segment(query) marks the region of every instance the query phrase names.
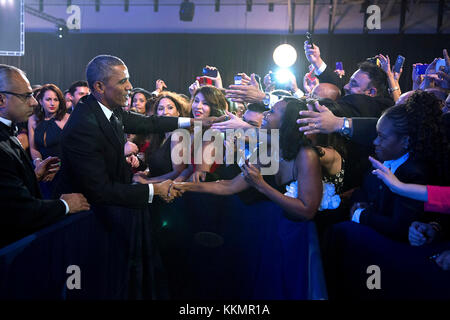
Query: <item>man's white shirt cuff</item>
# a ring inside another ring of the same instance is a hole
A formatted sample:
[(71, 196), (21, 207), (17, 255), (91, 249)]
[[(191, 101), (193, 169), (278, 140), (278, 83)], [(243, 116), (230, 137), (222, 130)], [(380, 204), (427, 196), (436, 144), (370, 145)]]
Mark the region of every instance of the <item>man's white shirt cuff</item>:
[(61, 199), (58, 199), (62, 201), (65, 206), (66, 209), (65, 214), (66, 216), (70, 211), (70, 210), (69, 206), (65, 200)]
[(149, 188), (149, 196), (148, 203), (152, 203), (154, 194), (154, 189), (153, 184), (148, 184)]
[(304, 92), (300, 89), (298, 89), (293, 95), (295, 96), (293, 97), (300, 98), (304, 96)]
[(189, 128), (191, 125), (191, 118), (185, 117), (179, 117), (178, 120), (178, 127), (181, 128)]
[(316, 71), (314, 71), (317, 76), (318, 76), (324, 72), (327, 66), (325, 62), (323, 62), (321, 66), (317, 69), (314, 70)]
[(364, 208), (359, 208), (355, 210), (353, 215), (352, 220), (353, 221), (357, 223), (360, 223), (360, 217), (361, 213), (366, 209)]

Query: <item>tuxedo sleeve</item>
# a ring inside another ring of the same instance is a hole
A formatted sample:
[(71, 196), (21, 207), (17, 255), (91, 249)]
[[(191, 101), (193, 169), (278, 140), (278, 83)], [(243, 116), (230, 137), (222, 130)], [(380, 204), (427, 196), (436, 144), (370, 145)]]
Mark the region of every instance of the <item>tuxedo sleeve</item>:
[(121, 111), (121, 115), (122, 121), (124, 128), (125, 133), (144, 134), (155, 133), (159, 133), (170, 132), (178, 128), (178, 117), (160, 117), (152, 115), (153, 116), (145, 116), (132, 112)]
[(15, 159), (0, 151), (0, 179), (1, 223), (1, 228), (4, 233), (25, 234), (36, 230), (47, 225), (55, 222), (65, 216), (65, 206), (61, 200), (44, 200), (34, 197), (25, 184), (21, 177), (24, 173), (19, 167)]
[(343, 78), (339, 78), (339, 76), (334, 72), (333, 67), (333, 66), (328, 65), (325, 69), (321, 74), (317, 76), (321, 84), (322, 83), (330, 83), (335, 85), (340, 89), (342, 89), (345, 84), (344, 83), (345, 80)]
[(68, 134), (63, 137), (62, 145), (63, 159), (63, 164), (70, 172), (71, 179), (76, 179), (77, 192), (81, 192), (87, 199), (89, 203), (94, 204), (123, 206), (133, 208), (140, 208), (144, 207), (148, 204), (149, 194), (149, 189), (148, 185), (139, 184), (133, 185), (129, 183), (121, 183), (112, 179), (107, 170), (108, 167), (117, 168), (117, 161), (125, 161), (123, 155), (123, 150), (115, 149), (104, 149), (105, 143), (101, 143), (101, 139), (105, 139), (104, 135), (98, 126), (92, 121), (87, 119), (81, 122)]
[[(413, 221), (419, 220), (423, 212), (423, 202), (395, 195), (394, 196), (394, 203), (392, 212), (393, 216), (387, 216), (375, 211), (373, 207), (369, 207), (361, 213), (360, 219), (360, 223), (371, 227), (380, 233), (384, 234), (394, 239), (403, 240), (407, 240), (409, 227)], [(379, 210), (383, 210), (381, 207)]]
[[(389, 201), (392, 205), (388, 212), (382, 212), (389, 209), (377, 206), (371, 206), (363, 212), (360, 217), (360, 223), (370, 226), (377, 231), (394, 239), (407, 241), (409, 227), (413, 221), (419, 220), (422, 218), (424, 205), (422, 201), (413, 200), (393, 193), (384, 185), (381, 186), (391, 196)], [(426, 184), (426, 177), (423, 173), (416, 170), (410, 170), (407, 172), (399, 173), (398, 178), (406, 183)], [(401, 166), (398, 170), (400, 171)]]

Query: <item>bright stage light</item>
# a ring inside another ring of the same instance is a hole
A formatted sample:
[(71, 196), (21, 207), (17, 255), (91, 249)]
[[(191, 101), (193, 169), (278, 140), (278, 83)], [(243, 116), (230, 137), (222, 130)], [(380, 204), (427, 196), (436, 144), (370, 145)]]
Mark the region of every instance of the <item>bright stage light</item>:
[(283, 68), (287, 68), (293, 65), (295, 62), (297, 58), (297, 53), (295, 49), (295, 48), (288, 44), (284, 44), (279, 46), (274, 50), (273, 57), (274, 61), (279, 67)]
[(284, 84), (288, 82), (294, 76), (290, 70), (282, 68), (275, 72), (276, 81), (281, 84)]

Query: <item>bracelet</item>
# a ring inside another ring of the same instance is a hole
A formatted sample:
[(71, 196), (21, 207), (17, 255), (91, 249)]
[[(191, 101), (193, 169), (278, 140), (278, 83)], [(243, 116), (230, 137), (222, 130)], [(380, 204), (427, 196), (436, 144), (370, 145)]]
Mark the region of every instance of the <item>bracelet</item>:
[(33, 160), (33, 164), (36, 168), (36, 161), (42, 161), (42, 159), (40, 158), (36, 158)]
[(395, 88), (390, 88), (387, 90), (391, 93), (397, 90), (401, 90), (400, 89), (399, 87), (393, 87)]

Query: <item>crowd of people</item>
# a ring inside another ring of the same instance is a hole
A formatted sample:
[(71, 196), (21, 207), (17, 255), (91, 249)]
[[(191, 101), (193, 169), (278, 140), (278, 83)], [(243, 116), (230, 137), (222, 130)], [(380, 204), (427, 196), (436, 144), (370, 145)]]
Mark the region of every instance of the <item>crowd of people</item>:
[[(443, 49), (444, 66), (437, 67), (438, 58), (429, 64), (424, 74), (419, 74), (420, 63), (413, 64), (413, 88), (400, 88), (399, 81), (403, 71), (394, 72), (389, 57), (381, 54), (360, 63), (345, 85), (345, 70), (333, 70), (331, 61), (323, 61), (318, 45), (305, 42), (305, 55), (310, 64), (309, 72), (303, 76), (303, 91), (293, 76), (285, 83), (278, 83), (270, 71), (261, 82), (255, 74), (239, 73), (239, 82), (223, 87), (220, 71), (211, 65), (205, 67), (213, 76), (202, 76), (188, 86), (190, 96), (170, 91), (163, 80), (157, 79), (154, 88), (133, 88), (126, 65), (120, 58), (108, 55), (97, 56), (87, 64), (85, 80), (77, 80), (64, 92), (55, 84), (31, 85), (23, 71), (9, 65), (0, 65), (0, 196), (3, 201), (3, 219), (0, 225), (0, 247), (9, 244), (68, 215), (97, 206), (110, 205), (142, 209), (158, 205), (156, 198), (163, 199), (165, 208), (183, 199), (185, 192), (227, 196), (237, 194), (245, 204), (268, 200), (281, 207), (287, 218), (296, 221), (314, 221), (317, 227), (328, 292), (331, 299), (371, 297), (376, 294), (366, 288), (366, 268), (370, 265), (379, 265), (389, 284), (383, 288), (384, 297), (401, 298), (449, 298), (450, 272), (450, 158), (450, 56)], [(277, 170), (271, 174), (261, 174), (271, 165), (261, 160), (262, 149), (277, 161)], [(208, 129), (216, 132), (215, 139), (202, 141), (200, 151), (194, 140)], [(260, 137), (265, 131), (280, 133), (261, 143)], [(217, 148), (217, 142), (232, 130), (236, 134)], [(225, 163), (225, 152), (234, 151), (233, 164)], [(239, 151), (240, 131), (246, 139)], [(415, 282), (415, 290), (406, 285), (408, 279)], [(255, 147), (249, 142), (255, 135), (258, 142)]]

